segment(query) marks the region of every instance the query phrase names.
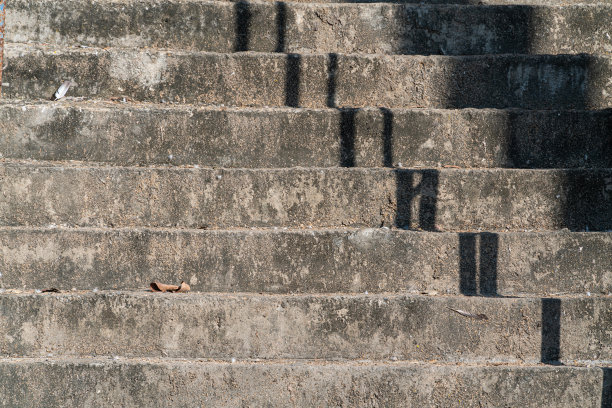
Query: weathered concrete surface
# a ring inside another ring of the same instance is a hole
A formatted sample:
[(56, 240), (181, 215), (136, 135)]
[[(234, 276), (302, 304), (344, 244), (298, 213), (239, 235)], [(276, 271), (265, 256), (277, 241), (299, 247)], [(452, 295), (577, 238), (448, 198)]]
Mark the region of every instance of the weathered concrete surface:
[[(540, 407), (550, 404), (560, 407), (600, 407), (602, 370), (597, 368), (580, 368), (524, 366), (511, 367), (359, 364), (310, 364), (302, 362), (287, 362), (269, 365), (244, 363), (229, 364), (213, 362), (193, 363), (180, 362), (130, 361), (124, 364), (117, 364), (103, 360), (64, 360), (57, 361), (23, 360), (3, 360), (0, 366), (3, 374), (0, 385), (8, 397), (7, 402), (12, 406), (52, 406), (66, 404), (85, 407), (121, 405), (127, 407), (158, 406), (238, 406), (246, 404), (250, 406), (407, 406), (433, 407), (458, 405), (471, 407), (508, 405), (513, 406)], [(22, 381), (29, 387), (11, 389), (14, 380)], [(55, 383), (40, 382), (36, 380), (52, 377)], [(577, 399), (575, 395), (582, 395), (584, 399)]]
[(12, 163), (6, 162), (0, 168), (0, 226), (47, 226), (51, 224), (74, 226), (145, 226), (201, 228), (257, 227), (356, 226), (379, 227), (385, 225), (396, 225), (411, 229), (434, 230), (512, 230), (537, 229), (612, 230), (612, 169), (571, 170), (455, 169), (406, 170), (321, 168), (261, 169), (227, 169), (104, 167)]
[[(411, 4), (428, 5), (435, 4), (439, 5), (446, 4), (471, 5), (540, 5), (549, 6), (553, 5), (560, 6), (564, 6), (576, 4), (580, 5), (585, 4), (610, 4), (610, 0), (391, 0), (384, 3)], [(380, 0), (295, 0), (290, 3), (328, 3), (332, 4), (339, 3), (348, 3), (363, 4), (380, 3)], [(127, 2), (132, 0), (111, 0), (115, 2)], [(274, 0), (257, 0), (264, 2), (274, 2)], [(237, 0), (218, 0), (221, 1), (229, 1), (235, 3)]]
[(385, 4), (349, 4), (241, 3), (171, 0), (144, 3), (140, 1), (114, 2), (93, 2), (82, 0), (66, 0), (61, 3), (51, 0), (16, 0), (11, 2), (7, 19), (9, 28), (8, 37), (9, 42), (33, 42), (69, 45), (78, 44), (101, 47), (149, 47), (221, 52), (246, 51), (308, 53), (362, 53), (474, 55), (504, 53), (541, 54), (603, 53), (612, 51), (612, 5), (603, 4), (562, 7), (538, 6), (436, 6)]
[(498, 295), (510, 296), (520, 294), (543, 295), (566, 293), (599, 295), (612, 293), (612, 233), (434, 233), (381, 229), (307, 230), (273, 230), (197, 231), (134, 229), (52, 229), (4, 228), (0, 231), (0, 287), (39, 289), (54, 287), (62, 290), (99, 288), (114, 289), (146, 288), (151, 281), (174, 282), (186, 280), (194, 291), (225, 292), (314, 293), (349, 292), (415, 292)]
[(120, 359), (119, 363), (103, 359), (2, 359), (0, 363), (0, 392), (3, 406), (19, 407), (34, 406), (122, 407), (233, 406), (281, 407), (296, 406), (374, 406), (396, 407), (415, 406), (421, 407), (460, 406), (464, 407), (505, 406), (540, 407), (545, 406), (599, 408), (603, 406), (602, 397), (603, 369), (597, 368), (535, 366), (450, 366), (430, 364), (405, 364), (329, 363), (285, 361), (270, 363), (249, 363), (199, 362)]
[[(88, 102), (12, 102), (0, 104), (0, 150), (4, 157), (46, 160), (76, 160), (106, 162), (123, 165), (146, 164), (195, 164), (213, 166), (254, 168), (306, 166), (323, 167), (349, 165), (364, 167), (397, 165), (439, 167), (446, 165), (465, 167), (569, 168), (576, 167), (612, 167), (612, 110), (590, 111), (541, 111), (476, 109), (450, 110), (359, 109), (354, 110), (276, 108), (201, 108), (190, 106), (172, 107), (167, 105)], [(343, 160), (342, 153), (351, 147), (352, 152)]]
[[(609, 328), (612, 323), (612, 297), (542, 299), (538, 298), (506, 298), (455, 296), (354, 295), (296, 296), (230, 294), (179, 294), (103, 292), (49, 294), (0, 294), (0, 322), (6, 335), (0, 337), (0, 355), (14, 357), (55, 355), (68, 356), (112, 355), (144, 357), (210, 358), (381, 359), (485, 362), (502, 361), (536, 363), (555, 350), (556, 358), (571, 364), (575, 360), (612, 360), (612, 343)], [(476, 320), (451, 311), (449, 307), (487, 316), (489, 320)]]
[(361, 107), (367, 106), (453, 108), (475, 107), (482, 108), (522, 107), (532, 109), (590, 109), (612, 107), (612, 57), (605, 55), (518, 56), (511, 55), (459, 57), (436, 56), (340, 55), (314, 54), (296, 55), (244, 53), (228, 54), (142, 50), (58, 48), (9, 43), (5, 48), (8, 61), (4, 82), (9, 84), (3, 89), (7, 98), (48, 99), (65, 79), (72, 79), (79, 85), (70, 89), (69, 96), (108, 98), (126, 95), (136, 100), (242, 106), (292, 106), (315, 107), (338, 106)]

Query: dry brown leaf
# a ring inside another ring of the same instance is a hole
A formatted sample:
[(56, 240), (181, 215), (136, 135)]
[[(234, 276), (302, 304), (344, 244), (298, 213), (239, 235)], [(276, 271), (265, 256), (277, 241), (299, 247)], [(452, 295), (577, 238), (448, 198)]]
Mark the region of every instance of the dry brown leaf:
[(190, 291), (190, 287), (186, 282), (182, 281), (180, 286), (179, 287), (176, 291), (177, 292), (182, 292), (182, 293)]
[(168, 291), (173, 292), (178, 290), (180, 286), (164, 284), (157, 281), (155, 281), (150, 284), (152, 291), (157, 292), (164, 292)]

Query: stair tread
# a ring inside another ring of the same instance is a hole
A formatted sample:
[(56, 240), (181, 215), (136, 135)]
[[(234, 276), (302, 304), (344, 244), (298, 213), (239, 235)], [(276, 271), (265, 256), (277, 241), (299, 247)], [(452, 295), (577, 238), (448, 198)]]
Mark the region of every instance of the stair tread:
[[(612, 6), (608, 4), (563, 6), (419, 5), (379, 3), (363, 4), (245, 3), (186, 1), (95, 3), (80, 1), (66, 1), (60, 6), (53, 1), (13, 1), (7, 12), (7, 37), (9, 41), (32, 41), (67, 44), (76, 43), (93, 46), (112, 46), (176, 48), (228, 52), (236, 51), (329, 52), (362, 52), (392, 54), (420, 54), (553, 53), (612, 52), (612, 41), (603, 34), (612, 23)], [(376, 25), (371, 23), (372, 15), (377, 15)]]
[(100, 406), (239, 406), (245, 403), (252, 406), (284, 407), (288, 406), (337, 405), (350, 406), (365, 405), (438, 407), (456, 405), (459, 400), (463, 406), (497, 406), (510, 405), (535, 407), (553, 404), (557, 407), (576, 407), (578, 397), (580, 406), (598, 408), (608, 402), (606, 384), (610, 368), (562, 366), (512, 366), (468, 365), (444, 366), (435, 364), (375, 363), (308, 363), (300, 361), (254, 363), (186, 362), (170, 360), (127, 360), (122, 357), (117, 361), (110, 359), (80, 359), (0, 360), (0, 390), (7, 404), (39, 406), (43, 405)]
[(5, 50), (9, 63), (3, 76), (3, 97), (8, 98), (50, 98), (64, 80), (73, 79), (79, 85), (70, 89), (69, 95), (103, 99), (125, 96), (141, 101), (196, 103), (215, 105), (251, 106), (358, 107), (366, 106), (460, 108), (467, 107), (565, 109), (596, 109), (612, 107), (612, 85), (607, 80), (612, 69), (612, 57), (608, 55), (542, 55), (435, 56), (343, 55), (314, 54), (290, 55), (245, 52), (229, 54), (148, 50), (86, 49), (7, 44)]
[[(0, 338), (0, 354), (7, 356), (81, 355), (162, 356), (193, 358), (262, 358), (375, 359), (468, 361), (518, 361), (534, 363), (550, 359), (612, 361), (612, 347), (606, 342), (607, 334), (599, 328), (608, 326), (612, 308), (612, 296), (500, 297), (398, 295), (394, 294), (360, 295), (330, 294), (284, 295), (187, 293), (183, 294), (164, 294), (141, 291), (90, 291), (86, 293), (5, 293), (0, 295), (3, 313), (2, 323), (9, 333), (23, 333), (20, 337)], [(487, 317), (481, 320), (463, 316), (449, 308)]]

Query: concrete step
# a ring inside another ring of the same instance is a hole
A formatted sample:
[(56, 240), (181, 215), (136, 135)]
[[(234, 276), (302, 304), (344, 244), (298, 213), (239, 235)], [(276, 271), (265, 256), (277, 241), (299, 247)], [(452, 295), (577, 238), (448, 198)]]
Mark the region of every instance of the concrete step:
[(479, 56), (466, 57), (310, 54), (246, 53), (227, 54), (147, 50), (58, 48), (17, 44), (6, 44), (7, 66), (3, 79), (4, 98), (49, 99), (64, 80), (72, 79), (79, 85), (70, 89), (68, 95), (102, 99), (126, 95), (138, 101), (169, 102), (245, 106), (362, 107), (366, 106), (447, 108), (482, 107), (498, 108), (519, 107), (534, 109), (596, 109), (612, 107), (612, 57), (589, 55), (532, 56), (518, 55)]
[(42, 289), (54, 287), (61, 290), (102, 288), (111, 289), (129, 289), (146, 288), (151, 281), (174, 282), (187, 281), (195, 291), (218, 292), (324, 293), (336, 292), (377, 293), (383, 292), (502, 295), (610, 294), (612, 288), (612, 233), (529, 232), (509, 233), (433, 233), (383, 229), (301, 230), (225, 230), (215, 231), (160, 229), (24, 228), (0, 228), (0, 288)]
[(7, 12), (7, 39), (11, 42), (33, 42), (72, 45), (78, 44), (100, 47), (148, 47), (220, 52), (248, 51), (306, 53), (444, 54), (451, 55), (512, 53), (529, 54), (612, 53), (612, 4), (605, 4), (558, 7), (544, 6), (496, 6), (369, 4), (319, 4), (240, 2), (207, 2), (196, 0), (93, 2), (82, 0), (66, 0), (61, 3), (51, 0), (13, 0)]
[(0, 105), (0, 150), (4, 157), (25, 159), (98, 161), (123, 165), (166, 164), (256, 168), (308, 166), (324, 167), (350, 165), (363, 167), (403, 165), (409, 167), (440, 167), (444, 165), (471, 167), (565, 168), (582, 167), (612, 167), (612, 110), (576, 111), (480, 110), (476, 109), (448, 110), (361, 109), (355, 110), (285, 108), (207, 108), (153, 104), (60, 101), (56, 102), (11, 101)]
[[(293, 0), (289, 3), (299, 3), (304, 4), (313, 3), (336, 4), (370, 4), (375, 3), (398, 4), (440, 5), (448, 4), (449, 5), (464, 5), (462, 6), (475, 5), (532, 5), (549, 6), (554, 5), (561, 6), (591, 4), (597, 5), (604, 4), (610, 4), (610, 0), (389, 0), (385, 1), (375, 0)], [(275, 0), (257, 0), (257, 2), (275, 2)], [(222, 1), (236, 2), (236, 0), (219, 0)]]
[(456, 406), (460, 403), (462, 407), (503, 406), (539, 407), (543, 406), (601, 408), (611, 401), (610, 382), (611, 368), (529, 365), (452, 365), (396, 363), (340, 362), (329, 363), (302, 361), (253, 362), (191, 361), (167, 359), (87, 359), (49, 358), (45, 359), (0, 359), (0, 391), (5, 405), (14, 406), (144, 407), (209, 406), (224, 407), (244, 405), (274, 407), (301, 406), (412, 406), (426, 407)]
[[(7, 336), (0, 337), (0, 355), (11, 357), (40, 357), (48, 354), (64, 356), (91, 356), (95, 355), (145, 357), (268, 359), (385, 359), (460, 362), (559, 362), (569, 363), (594, 360), (612, 363), (612, 345), (606, 330), (612, 323), (612, 297), (504, 298), (500, 297), (432, 296), (386, 294), (376, 295), (276, 295), (127, 292), (14, 293), (7, 291), (0, 295), (0, 321)], [(481, 320), (461, 315), (448, 307), (485, 317)]]
[(572, 170), (520, 170), (498, 169), (483, 170), (443, 169), (416, 170), (319, 168), (261, 169), (215, 169), (167, 167), (103, 167), (81, 166), (68, 163), (4, 162), (0, 167), (0, 226), (47, 226), (53, 224), (72, 226), (140, 226), (202, 228), (332, 226), (377, 227), (391, 225), (424, 230), (512, 230), (535, 229), (612, 230), (612, 169)]

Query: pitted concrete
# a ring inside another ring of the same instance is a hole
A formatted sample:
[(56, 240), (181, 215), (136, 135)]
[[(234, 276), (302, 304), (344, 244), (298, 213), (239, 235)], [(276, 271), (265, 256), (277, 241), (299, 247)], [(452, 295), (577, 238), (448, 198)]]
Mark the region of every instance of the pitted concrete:
[[(612, 345), (605, 329), (612, 323), (612, 302), (610, 297), (561, 297), (557, 299), (436, 296), (372, 295), (288, 296), (235, 294), (178, 294), (101, 292), (49, 294), (0, 294), (0, 321), (9, 335), (0, 338), (0, 354), (11, 357), (56, 355), (71, 356), (112, 355), (143, 357), (209, 358), (322, 359), (388, 359), (429, 361), (472, 362), (500, 361), (536, 363), (554, 354), (555, 358), (570, 363), (576, 360), (612, 360)], [(486, 316), (487, 320), (477, 320), (452, 311), (448, 307)]]
[[(0, 360), (0, 391), (6, 404), (12, 406), (58, 406), (65, 405), (85, 407), (116, 406), (128, 407), (225, 406), (257, 406), (276, 407), (299, 406), (408, 406), (431, 407), (450, 406), (475, 407), (504, 405), (530, 407), (542, 406), (600, 408), (602, 404), (603, 369), (597, 368), (534, 366), (455, 366), (412, 364), (323, 363), (298, 361), (247, 363), (202, 362), (133, 360), (110, 361), (106, 359), (33, 359)], [(134, 386), (134, 379), (139, 379), (142, 387)], [(43, 377), (54, 381), (39, 381)]]
[(496, 108), (515, 107), (533, 109), (596, 109), (612, 107), (612, 58), (606, 55), (575, 55), (541, 56), (506, 55), (461, 57), (437, 56), (344, 55), (313, 54), (243, 53), (225, 54), (151, 50), (89, 49), (8, 44), (6, 50), (8, 65), (5, 72), (3, 94), (8, 99), (49, 99), (64, 80), (73, 79), (78, 85), (70, 89), (70, 96), (93, 98), (106, 98), (126, 96), (138, 101), (189, 103), (236, 106), (366, 107), (441, 108)]
[(604, 4), (563, 7), (539, 6), (480, 6), (450, 5), (440, 6), (387, 4), (313, 4), (245, 2), (241, 3), (170, 0), (158, 2), (127, 1), (123, 2), (94, 2), (79, 0), (66, 0), (60, 4), (51, 0), (20, 0), (11, 2), (7, 16), (7, 38), (9, 42), (32, 42), (71, 45), (77, 44), (99, 47), (145, 47), (222, 52), (246, 51), (303, 53), (357, 53), (471, 55), (504, 53), (533, 54), (612, 53), (612, 5)]
[(27, 101), (16, 101), (0, 105), (0, 148), (4, 157), (45, 160), (77, 160), (112, 163), (118, 165), (167, 164), (254, 168), (303, 166), (332, 167), (348, 164), (341, 156), (350, 147), (351, 164), (357, 167), (396, 166), (415, 167), (440, 167), (447, 165), (466, 167), (568, 168), (579, 167), (612, 167), (612, 110), (584, 111), (544, 111), (473, 109), (458, 110), (380, 109), (370, 108), (355, 110), (277, 108), (206, 108), (152, 104), (88, 102), (34, 103)]
[(382, 229), (300, 230), (247, 230), (201, 231), (196, 230), (21, 228), (0, 228), (0, 286), (4, 288), (42, 289), (52, 287), (62, 290), (100, 288), (129, 290), (147, 287), (151, 281), (173, 282), (188, 281), (193, 291), (216, 292), (316, 293), (352, 292), (357, 293), (393, 292), (512, 296), (521, 294), (548, 296), (557, 294), (608, 295), (612, 290), (612, 233), (547, 233), (432, 233)]
[(396, 225), (408, 229), (439, 231), (542, 229), (603, 230), (612, 229), (612, 169), (575, 170), (445, 169), (412, 170), (316, 168), (266, 169), (234, 169), (103, 167), (4, 163), (0, 168), (0, 226), (45, 226), (52, 225), (118, 227), (178, 227), (207, 229), (239, 227), (376, 227)]

